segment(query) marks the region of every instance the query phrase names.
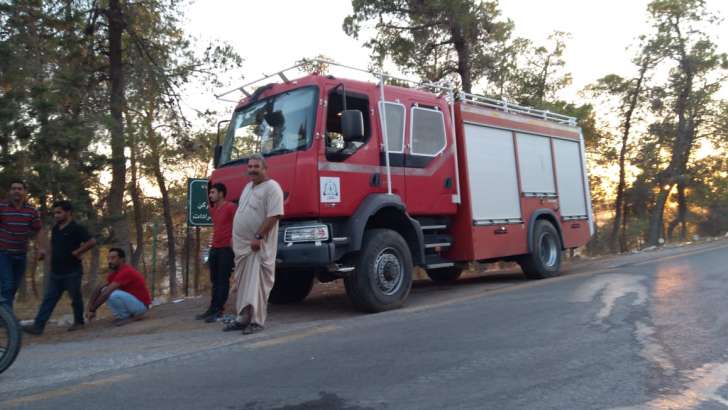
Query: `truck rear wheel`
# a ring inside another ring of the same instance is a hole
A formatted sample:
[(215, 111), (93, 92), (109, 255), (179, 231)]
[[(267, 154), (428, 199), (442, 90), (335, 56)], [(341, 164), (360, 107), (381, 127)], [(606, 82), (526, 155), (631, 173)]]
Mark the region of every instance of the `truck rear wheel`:
[(434, 269), (430, 269), (426, 270), (427, 274), (432, 281), (438, 283), (447, 283), (455, 281), (461, 276), (464, 267), (457, 265), (449, 267)]
[(394, 231), (387, 229), (373, 229), (365, 232), (363, 243), (356, 265), (356, 269), (349, 277), (345, 278), (345, 285), (347, 294), (356, 308), (368, 312), (374, 313), (401, 307), (410, 292), (412, 281), (413, 262), (409, 247), (401, 235)]
[(274, 304), (289, 304), (301, 302), (306, 298), (312, 289), (314, 282), (314, 272), (311, 270), (280, 270), (276, 272), (275, 282), (269, 297), (270, 302)]
[(523, 256), (518, 259), (518, 262), (526, 276), (530, 279), (542, 279), (557, 276), (560, 268), (562, 246), (559, 235), (555, 227), (549, 222), (545, 220), (538, 220), (535, 225), (532, 248), (532, 253)]

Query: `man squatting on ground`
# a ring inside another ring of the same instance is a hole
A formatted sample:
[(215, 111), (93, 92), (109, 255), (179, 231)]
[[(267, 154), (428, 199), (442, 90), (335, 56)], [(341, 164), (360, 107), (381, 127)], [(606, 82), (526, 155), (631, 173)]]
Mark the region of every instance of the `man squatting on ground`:
[(98, 308), (105, 303), (115, 317), (114, 324), (120, 326), (139, 319), (146, 313), (151, 302), (151, 298), (143, 276), (136, 270), (125, 262), (125, 252), (119, 248), (110, 248), (108, 255), (108, 265), (111, 270), (107, 279), (107, 283), (98, 286), (93, 292), (89, 302), (87, 317), (89, 321), (94, 319)]
[(230, 278), (234, 265), (234, 254), (231, 246), (232, 230), (233, 221), (237, 208), (235, 204), (226, 200), (227, 190), (225, 184), (217, 183), (210, 187), (208, 198), (210, 203), (209, 212), (213, 225), (213, 231), (211, 247), (208, 262), (212, 287), (210, 307), (203, 313), (195, 318), (211, 324), (221, 318), (228, 297), (230, 286)]
[(235, 321), (225, 326), (224, 331), (242, 330), (242, 334), (250, 334), (262, 330), (266, 319), (268, 297), (274, 284), (279, 222), (284, 212), (283, 193), (279, 184), (268, 177), (266, 160), (260, 155), (254, 155), (249, 158), (247, 165), (248, 174), (251, 180), (245, 187), (240, 197), (238, 208), (234, 217), (232, 243), (235, 256), (235, 278), (232, 286), (237, 290), (236, 301), (236, 309), (237, 317)]
[(20, 180), (12, 180), (9, 186), (10, 190), (8, 200), (0, 201), (0, 301), (12, 310), (15, 296), (26, 269), (28, 241), (35, 238), (36, 254), (39, 260), (45, 257), (45, 252), (38, 242), (43, 236), (41, 223), (38, 212), (27, 203), (27, 184)]
[(74, 323), (67, 331), (73, 331), (82, 328), (84, 324), (84, 309), (81, 288), (83, 272), (82, 255), (96, 245), (96, 240), (90, 236), (85, 228), (74, 220), (72, 204), (68, 201), (58, 201), (53, 204), (53, 214), (55, 222), (51, 235), (51, 270), (45, 293), (37, 315), (32, 325), (23, 326), (23, 330), (29, 334), (41, 335), (57, 303), (62, 296), (64, 291), (67, 291), (71, 299), (74, 316)]

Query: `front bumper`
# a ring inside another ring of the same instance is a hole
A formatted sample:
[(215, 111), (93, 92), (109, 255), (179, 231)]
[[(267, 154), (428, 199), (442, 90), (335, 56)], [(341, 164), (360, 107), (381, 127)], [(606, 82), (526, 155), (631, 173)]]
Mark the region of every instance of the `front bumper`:
[(279, 237), (277, 256), (277, 266), (283, 268), (297, 268), (301, 267), (310, 268), (322, 268), (327, 267), (334, 262), (335, 248), (333, 242), (322, 242), (317, 244), (312, 242), (296, 243), (287, 243), (283, 242), (282, 237)]

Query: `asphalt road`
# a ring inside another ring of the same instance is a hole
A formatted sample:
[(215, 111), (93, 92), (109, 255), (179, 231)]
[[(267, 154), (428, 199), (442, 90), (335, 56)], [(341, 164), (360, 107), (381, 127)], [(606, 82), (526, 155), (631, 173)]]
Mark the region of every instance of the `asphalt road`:
[[(446, 287), (420, 286), (406, 309), (374, 315), (335, 315), (331, 318), (279, 325), (252, 337), (226, 335), (228, 342), (114, 370), (107, 370), (66, 382), (24, 388), (0, 396), (0, 408), (67, 409), (319, 409), (432, 409), (455, 408), (490, 409), (606, 409), (618, 408), (675, 409), (728, 409), (728, 243), (720, 241), (698, 246), (611, 259), (570, 267), (563, 277), (531, 283), (506, 275), (499, 279), (476, 279)], [(180, 346), (188, 342), (184, 337), (177, 338)]]

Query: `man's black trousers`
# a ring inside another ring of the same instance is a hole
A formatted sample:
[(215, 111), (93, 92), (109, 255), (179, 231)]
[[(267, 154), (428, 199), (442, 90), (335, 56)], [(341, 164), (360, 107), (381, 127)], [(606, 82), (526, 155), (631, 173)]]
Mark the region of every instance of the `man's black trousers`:
[(212, 285), (212, 297), (210, 307), (211, 312), (222, 312), (224, 306), (228, 297), (230, 285), (230, 278), (234, 265), (234, 254), (231, 247), (225, 247), (223, 248), (211, 248), (208, 261), (210, 272), (210, 278)]

